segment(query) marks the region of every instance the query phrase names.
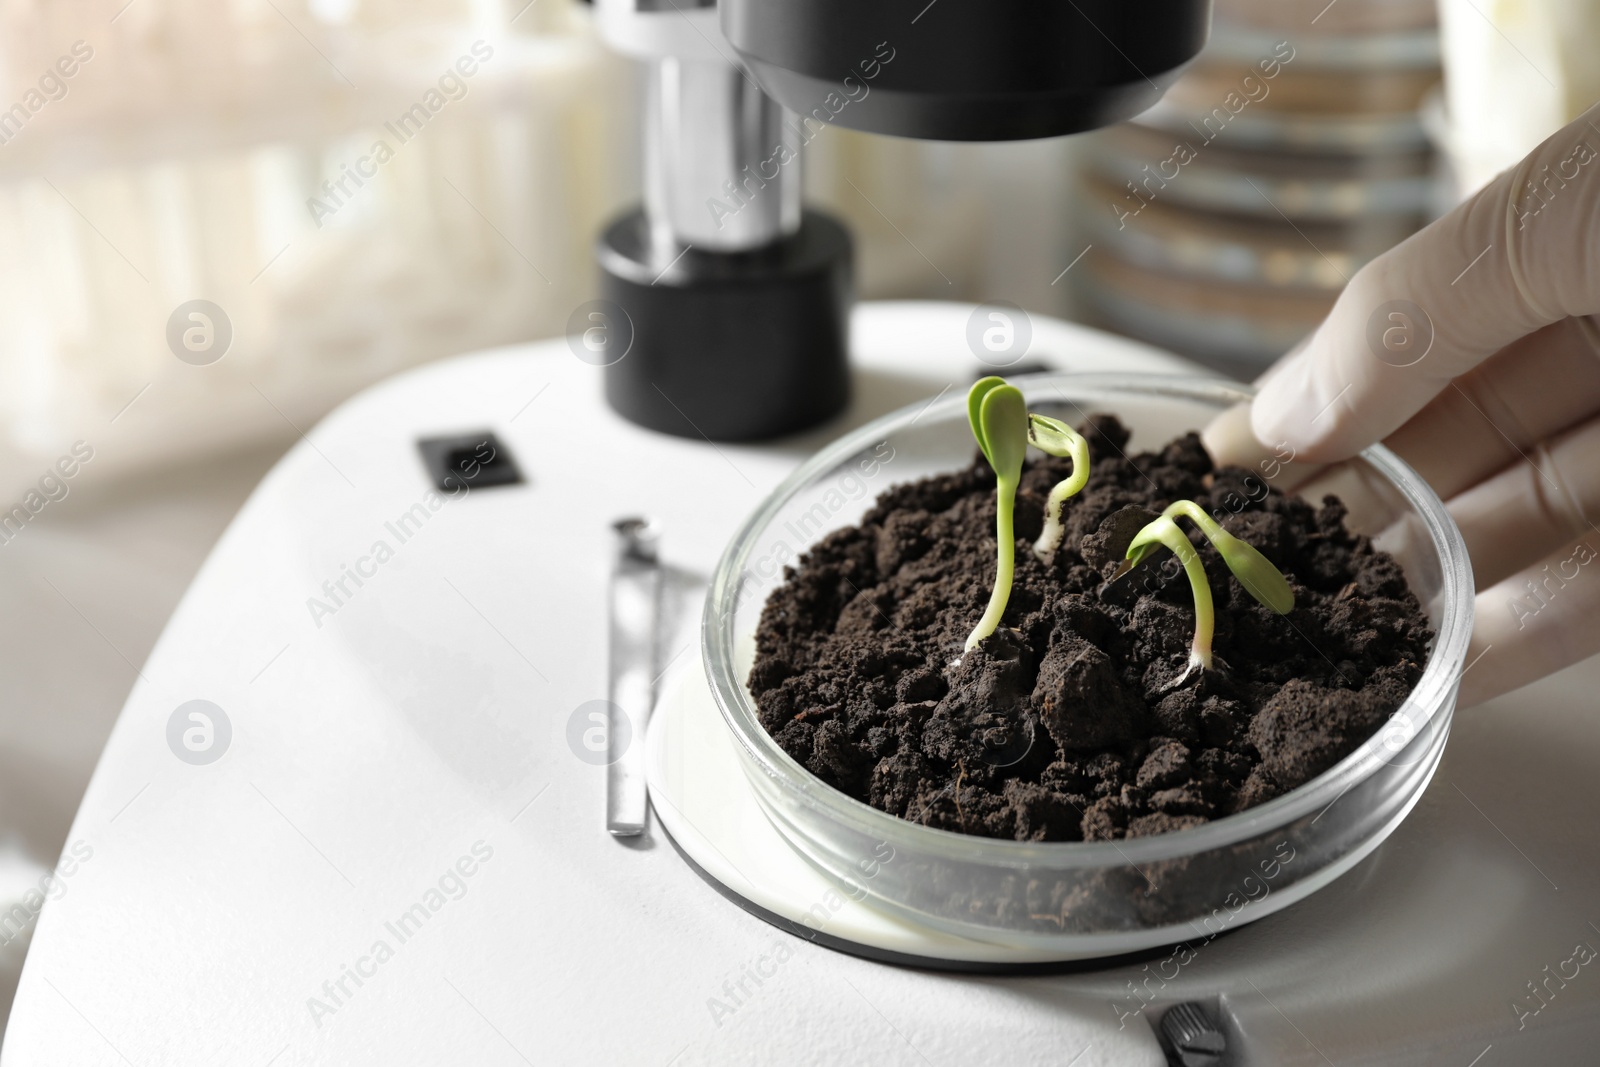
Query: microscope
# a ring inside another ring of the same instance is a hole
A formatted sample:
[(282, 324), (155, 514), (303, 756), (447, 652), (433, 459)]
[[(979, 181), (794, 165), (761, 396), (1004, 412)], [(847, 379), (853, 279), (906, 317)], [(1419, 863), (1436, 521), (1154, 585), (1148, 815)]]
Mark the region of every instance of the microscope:
[(829, 125), (900, 137), (958, 141), (1019, 140), (1067, 135), (1124, 121), (1154, 104), (1203, 47), (1209, 31), (1211, 0), (801, 0), (595, 0), (599, 30), (610, 46), (647, 64), (643, 135), (643, 203), (606, 226), (597, 243), (603, 298), (582, 325), (601, 351), (607, 401), (621, 416), (656, 431), (719, 442), (773, 438), (814, 426), (839, 412), (848, 401), (847, 328), (852, 289), (852, 242), (842, 223), (801, 203), (801, 167), (806, 144)]

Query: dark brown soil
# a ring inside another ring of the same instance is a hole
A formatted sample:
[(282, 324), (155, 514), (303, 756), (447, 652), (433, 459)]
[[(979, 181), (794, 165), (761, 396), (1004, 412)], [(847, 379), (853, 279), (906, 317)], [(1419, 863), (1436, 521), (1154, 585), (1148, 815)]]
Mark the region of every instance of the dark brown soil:
[[(1096, 416), (1083, 429), (1092, 445), (1092, 478), (1065, 510), (1066, 540), (1048, 566), (1031, 553), (1049, 489), (1068, 473), (1069, 461), (1040, 457), (1025, 471), (1016, 506), (1016, 579), (1001, 629), (970, 654), (961, 649), (987, 602), (996, 564), (994, 476), (980, 455), (966, 469), (889, 489), (858, 525), (830, 533), (792, 568), (764, 606), (750, 682), (765, 727), (791, 755), (827, 783), (881, 810), (927, 825), (978, 835), (1039, 841), (1106, 840), (1186, 828), (1261, 803), (1322, 773), (1360, 745), (1400, 705), (1419, 677), (1433, 634), (1397, 563), (1343, 526), (1344, 507), (1332, 496), (1318, 507), (1267, 488), (1259, 476), (1238, 468), (1216, 469), (1193, 433), (1155, 453), (1122, 454), (1129, 434), (1113, 418)], [(1192, 591), (1175, 558), (1165, 549), (1116, 582), (1107, 584), (1133, 534), (1157, 510), (1180, 498), (1193, 499), (1287, 574), (1297, 595), (1293, 613), (1280, 617), (1248, 596), (1197, 531), (1191, 535), (1205, 562), (1216, 604), (1215, 669), (1183, 680), (1193, 629)]]

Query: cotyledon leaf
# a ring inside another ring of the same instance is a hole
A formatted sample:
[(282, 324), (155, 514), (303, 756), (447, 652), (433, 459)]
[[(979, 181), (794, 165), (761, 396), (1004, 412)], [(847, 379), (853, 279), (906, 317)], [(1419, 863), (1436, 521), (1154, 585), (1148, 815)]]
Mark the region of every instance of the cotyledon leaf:
[(1294, 609), (1295, 599), (1291, 586), (1285, 577), (1266, 557), (1250, 544), (1222, 530), (1219, 536), (1213, 536), (1211, 540), (1226, 564), (1239, 582), (1256, 600), (1278, 614), (1287, 615)]
[(1019, 389), (1002, 383), (987, 390), (981, 401), (979, 419), (983, 434), (980, 444), (986, 444), (985, 453), (998, 478), (1013, 483), (1019, 481), (1028, 443), (1028, 416), (1025, 399)]
[(975, 438), (986, 459), (993, 465), (993, 460), (982, 422), (981, 415), (981, 407), (984, 399), (991, 391), (1006, 384), (1003, 378), (996, 376), (989, 376), (976, 381), (969, 391), (968, 400), (969, 423)]

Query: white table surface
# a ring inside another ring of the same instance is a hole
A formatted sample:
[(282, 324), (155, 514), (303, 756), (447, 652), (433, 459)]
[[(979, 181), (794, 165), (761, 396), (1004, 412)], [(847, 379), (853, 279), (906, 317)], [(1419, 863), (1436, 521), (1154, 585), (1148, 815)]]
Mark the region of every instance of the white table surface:
[[(776, 446), (717, 446), (645, 433), (612, 417), (599, 400), (600, 371), (577, 362), (559, 340), (433, 364), (373, 388), (337, 410), (271, 471), (220, 541), (140, 672), (68, 836), (68, 854), (88, 852), (41, 915), (0, 1056), (7, 1067), (38, 1064), (849, 1063), (1161, 1064), (1147, 1026), (1117, 1027), (1113, 1003), (1139, 968), (1035, 978), (956, 978), (871, 964), (796, 941), (731, 906), (687, 868), (657, 832), (630, 846), (602, 832), (603, 773), (568, 750), (566, 720), (581, 703), (603, 696), (607, 523), (625, 512), (660, 516), (671, 565), (704, 576), (736, 523), (801, 456), (854, 423), (971, 380), (964, 306), (868, 304), (857, 312), (858, 400), (847, 418)], [(1600, 976), (1587, 967), (1518, 1032), (1511, 1004), (1583, 939), (1600, 947), (1593, 812), (1600, 809), (1600, 726), (1590, 712), (1596, 672), (1589, 665), (1460, 719), (1440, 774), (1413, 816), (1376, 855), (1314, 898), (1215, 943), (1161, 997), (1219, 996), (1262, 1062), (1548, 1062), (1600, 1034)], [(490, 428), (511, 448), (530, 481), (444, 503), (404, 545), (386, 527), (428, 492), (412, 443), (419, 436)], [(1067, 367), (1163, 367), (1171, 360), (1138, 345), (1036, 318), (1033, 356)], [(219, 761), (196, 767), (176, 759), (165, 738), (173, 709), (197, 697), (225, 709), (234, 737)], [(397, 550), (320, 628), (306, 603), (381, 538)], [(780, 944), (792, 954), (731, 1016), (714, 1020), (708, 1001)], [(417, 903), (437, 906), (403, 942), (388, 926)], [(471, 875), (429, 898), (459, 862)], [(687, 633), (672, 652), (699, 654)]]
[[(52, 503), (0, 551), (0, 644), (6, 668), (0, 675), (0, 914), (25, 896), (62, 849), (100, 753), (142, 665), (204, 559), (257, 482), (290, 445), (288, 440), (239, 452), (206, 455), (196, 463), (130, 478), (90, 481), (93, 469), (82, 473), (66, 498)], [(0, 923), (0, 1027), (8, 1014), (34, 924)]]

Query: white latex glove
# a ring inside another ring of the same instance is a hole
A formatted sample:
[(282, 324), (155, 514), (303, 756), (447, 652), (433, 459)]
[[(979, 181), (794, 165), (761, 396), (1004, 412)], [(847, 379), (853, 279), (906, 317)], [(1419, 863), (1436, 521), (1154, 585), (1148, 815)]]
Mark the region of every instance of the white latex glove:
[(1334, 463), (1381, 439), (1416, 468), (1447, 502), (1471, 553), (1477, 584), (1476, 622), (1461, 693), (1462, 706), (1491, 698), (1600, 651), (1600, 387), (1600, 111), (1599, 104), (1547, 140), (1467, 202), (1357, 272), (1313, 337), (1267, 372), (1251, 409), (1226, 414), (1205, 432), (1206, 444), (1220, 461), (1251, 464), (1289, 448), (1299, 462)]

